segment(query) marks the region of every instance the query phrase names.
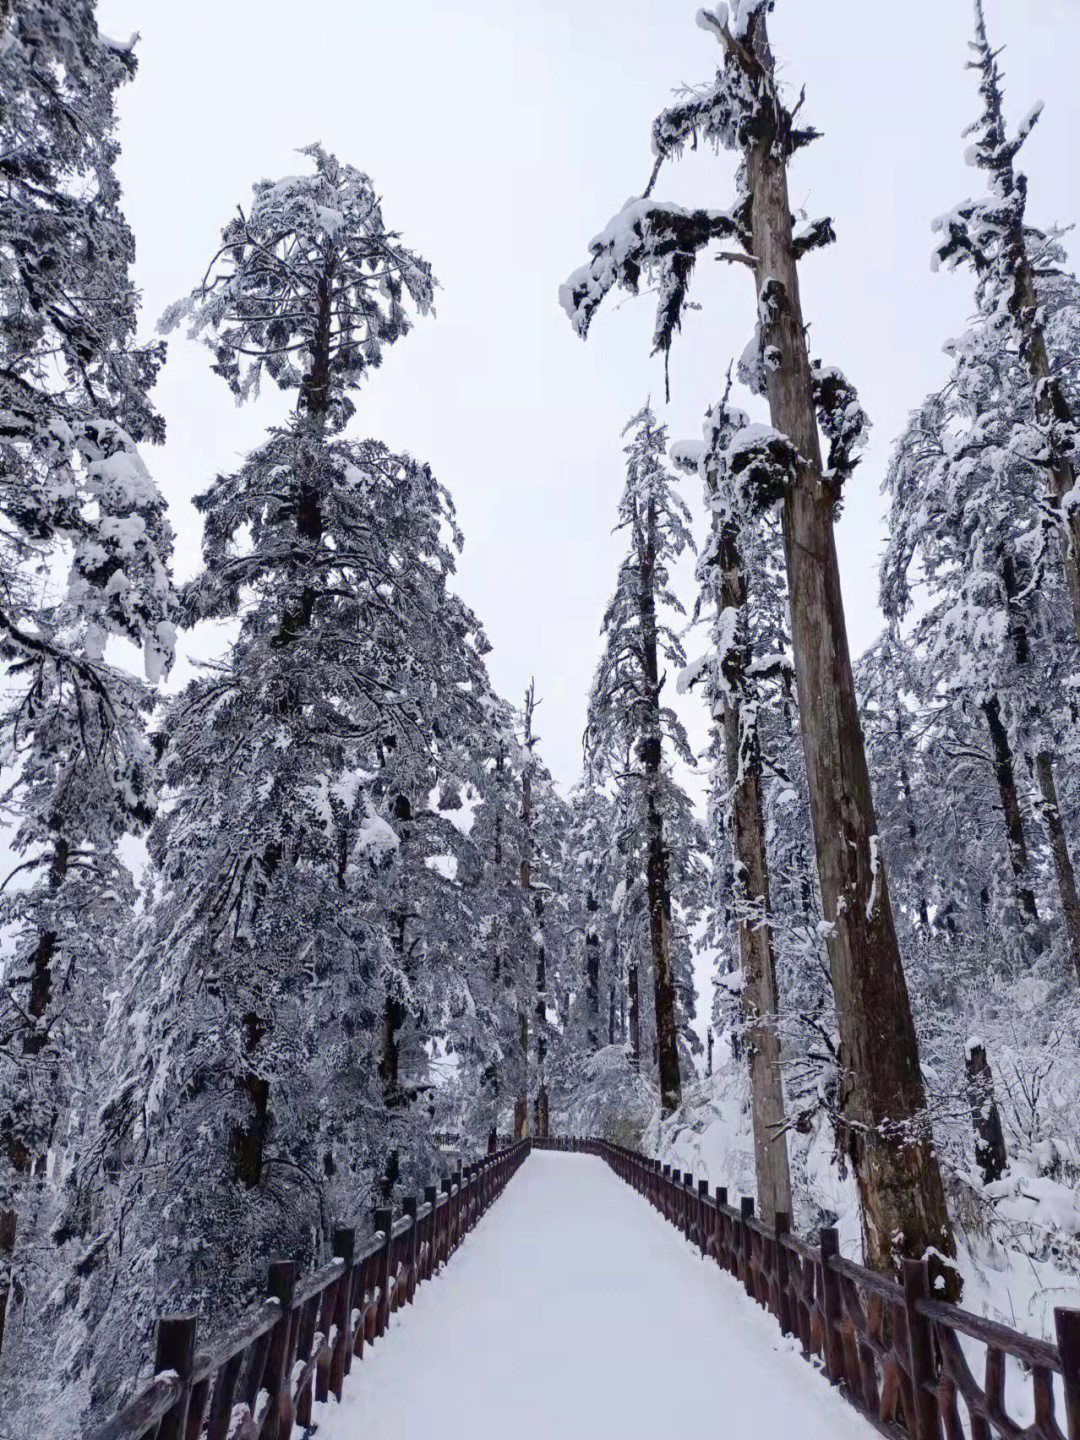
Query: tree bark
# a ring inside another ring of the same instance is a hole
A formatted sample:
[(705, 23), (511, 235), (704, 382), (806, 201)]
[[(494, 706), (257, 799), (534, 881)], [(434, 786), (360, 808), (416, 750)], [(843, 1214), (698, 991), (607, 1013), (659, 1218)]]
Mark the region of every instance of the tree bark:
[(994, 753), (994, 767), (1006, 828), (1010, 863), (1021, 908), (1028, 921), (1037, 926), (1039, 918), (1036, 899), (1028, 878), (1029, 862), (1023, 818), (1020, 808), (1012, 748), (1001, 715), (998, 699), (995, 695), (983, 704)]
[(758, 1212), (769, 1225), (777, 1213), (792, 1214), (781, 1065), (781, 1047), (777, 1029), (778, 993), (769, 916), (769, 889), (761, 790), (761, 760), (758, 736), (744, 733), (738, 706), (724, 704), (725, 759), (731, 793), (733, 840), (735, 855), (739, 937), (753, 1125)]
[(526, 757), (522, 772), (522, 844), (519, 872), (519, 885), (522, 895), (522, 909), (525, 920), (522, 937), (520, 963), (518, 969), (518, 995), (519, 1091), (515, 1111), (515, 1140), (525, 1139), (528, 1127), (529, 1052), (529, 1020), (527, 951), (532, 920), (530, 906), (533, 837), (532, 832), (532, 715), (534, 703), (534, 689), (531, 683), (526, 694), (524, 748)]
[[(786, 172), (790, 123), (775, 98), (775, 74), (762, 10), (751, 21), (750, 47), (760, 75), (761, 105), (771, 117), (747, 151), (752, 249), (758, 294), (768, 278), (781, 282), (783, 301), (763, 327), (762, 343), (774, 348), (780, 363), (765, 372), (772, 424), (796, 446), (800, 460), (782, 509), (801, 727), (843, 1065), (849, 1149), (860, 1194), (866, 1263), (882, 1272), (893, 1271), (900, 1256), (922, 1257), (930, 1248), (952, 1258), (955, 1247), (926, 1109), (916, 1036), (877, 836), (877, 826), (857, 706), (845, 623), (834, 534), (835, 493), (824, 473), (800, 297)], [(948, 1270), (945, 1294), (956, 1295), (955, 1271)]]
[[(265, 1145), (271, 1122), (269, 1107), (270, 1083), (252, 1068), (247, 1068), (237, 1081), (236, 1089), (250, 1112), (233, 1126), (230, 1137), (230, 1157), (233, 1176), (247, 1189), (254, 1189), (261, 1179)], [(266, 1026), (253, 1011), (243, 1017), (246, 1053), (253, 1057), (266, 1033)]]
[(628, 968), (629, 1029), (631, 1066), (637, 1072), (640, 1068), (640, 1018), (638, 984), (638, 966), (632, 963)]
[(986, 1184), (999, 1180), (1007, 1167), (1007, 1157), (1000, 1115), (996, 1102), (992, 1072), (988, 1063), (985, 1047), (980, 1042), (969, 1042), (965, 1055), (968, 1097), (972, 1118), (975, 1141), (975, 1159)]
[(641, 745), (645, 776), (646, 840), (647, 848), (646, 880), (654, 974), (654, 1000), (657, 1054), (662, 1112), (670, 1115), (681, 1103), (681, 1093), (671, 952), (671, 900), (660, 793), (662, 780), (662, 747), (657, 625), (655, 593), (656, 517), (651, 503), (643, 520), (643, 545), (639, 552), (639, 595), (642, 655), (645, 678), (645, 720)]
[[(400, 879), (398, 890), (398, 905), (391, 917), (394, 949), (399, 973), (404, 974), (408, 964), (408, 923), (410, 915), (409, 873), (412, 812), (409, 800), (404, 794), (395, 798), (393, 813), (396, 821), (399, 844), (397, 855)], [(400, 1086), (398, 1032), (408, 1014), (394, 990), (388, 986), (384, 1001), (383, 1047), (378, 1072), (382, 1087), (384, 1105), (389, 1109), (401, 1105), (404, 1098)]]
[(586, 1028), (587, 1044), (590, 1051), (595, 1052), (600, 1046), (599, 995), (600, 973), (600, 940), (592, 917), (599, 908), (595, 895), (590, 891), (587, 898), (586, 907), (589, 917), (585, 946), (586, 974), (585, 978), (586, 1010)]
[(896, 702), (895, 727), (898, 750), (898, 771), (905, 812), (907, 830), (912, 847), (913, 867), (918, 896), (920, 922), (924, 930), (929, 926), (929, 913), (925, 889), (925, 867), (915, 813), (913, 797), (906, 757), (907, 751), (907, 740), (900, 711), (898, 696)]
[[(1052, 753), (1043, 745), (1036, 749), (1034, 768), (1043, 803), (1043, 817), (1049, 836), (1061, 906), (1065, 939), (1074, 968), (1080, 980), (1080, 903), (1078, 899), (1075, 874), (1058, 804)], [(1008, 619), (1018, 666), (1027, 668), (1031, 660), (1031, 650), (1026, 626), (1019, 617), (1018, 593), (1020, 588), (1011, 555), (1002, 556), (1002, 572), (1008, 606)], [(1036, 688), (1030, 687), (1029, 694), (1034, 696)]]
[[(0, 1126), (0, 1144), (17, 1177), (30, 1177), (48, 1149), (58, 1114), (53, 1094), (56, 1060), (54, 1055), (22, 1070), (24, 1091), (6, 1113)], [(53, 963), (58, 946), (58, 934), (53, 928), (44, 928), (38, 934), (23, 981), (28, 985), (24, 1022), (18, 1041), (22, 1056), (32, 1059), (42, 1055), (49, 1040), (49, 1030), (45, 1023), (53, 995)], [(49, 868), (48, 892), (51, 900), (56, 900), (67, 878), (70, 862), (70, 843), (64, 835), (58, 834), (54, 842)], [(45, 1098), (50, 1108), (45, 1119), (44, 1135), (38, 1132), (35, 1119), (36, 1096)]]
[[(777, 1213), (792, 1215), (792, 1202), (778, 1029), (778, 991), (770, 920), (769, 879), (761, 785), (762, 771), (760, 740), (755, 722), (746, 720), (739, 698), (745, 691), (747, 651), (741, 642), (726, 658), (727, 697), (723, 707), (724, 758), (730, 796), (735, 901), (743, 982), (742, 999), (746, 1025), (746, 1050), (749, 1068), (758, 1212), (770, 1226)], [(720, 529), (718, 555), (720, 609), (741, 611), (747, 602), (746, 585), (734, 535)]]
[(1052, 755), (1043, 749), (1036, 757), (1035, 770), (1043, 802), (1043, 814), (1050, 840), (1055, 871), (1061, 900), (1065, 935), (1070, 957), (1079, 981), (1080, 977), (1080, 901), (1078, 897), (1075, 872), (1061, 818), (1054, 775)]

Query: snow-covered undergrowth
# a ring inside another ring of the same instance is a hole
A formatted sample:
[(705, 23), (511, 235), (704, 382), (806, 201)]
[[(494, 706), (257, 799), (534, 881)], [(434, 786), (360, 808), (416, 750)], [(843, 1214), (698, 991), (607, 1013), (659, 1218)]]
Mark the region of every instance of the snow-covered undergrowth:
[[(1080, 1306), (1080, 1177), (1072, 1137), (1045, 1135), (1025, 1147), (1016, 1135), (1016, 1113), (1008, 1095), (1002, 1096), (1010, 1142), (1010, 1166), (1001, 1180), (985, 1186), (969, 1160), (966, 1166), (949, 1165), (946, 1171), (951, 1213), (956, 1227), (964, 1307), (1037, 1337), (1054, 1339), (1054, 1306)], [(755, 1193), (754, 1159), (748, 1084), (745, 1067), (727, 1058), (711, 1077), (688, 1087), (681, 1108), (663, 1122), (655, 1108), (643, 1135), (642, 1150), (715, 1186), (725, 1186), (733, 1203)], [(793, 1228), (810, 1238), (825, 1224), (836, 1225), (843, 1255), (860, 1260), (861, 1244), (857, 1193), (850, 1171), (841, 1175), (831, 1123), (822, 1114), (805, 1132), (793, 1131), (788, 1136), (794, 1195)], [(943, 1159), (961, 1148), (959, 1133), (945, 1137)]]
[(590, 1056), (584, 1062), (581, 1083), (572, 1093), (565, 1107), (557, 1117), (556, 1133), (597, 1137), (634, 1149), (642, 1148), (646, 1132), (657, 1111), (658, 1096), (656, 1087), (632, 1069), (624, 1045), (608, 1045)]

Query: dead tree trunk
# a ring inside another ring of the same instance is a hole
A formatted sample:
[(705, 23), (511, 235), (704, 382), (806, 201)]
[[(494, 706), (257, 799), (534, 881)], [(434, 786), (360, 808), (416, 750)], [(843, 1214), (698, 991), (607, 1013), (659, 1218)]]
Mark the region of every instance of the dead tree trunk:
[[(270, 1083), (251, 1066), (244, 1073), (237, 1082), (239, 1104), (246, 1113), (233, 1125), (230, 1136), (230, 1159), (233, 1176), (247, 1189), (254, 1189), (261, 1179), (265, 1146), (271, 1123), (269, 1107)], [(255, 1012), (249, 1012), (243, 1018), (246, 1052), (253, 1059), (266, 1032), (266, 1025)]]
[[(395, 798), (393, 812), (397, 825), (398, 842), (397, 861), (399, 869), (398, 904), (391, 918), (394, 951), (399, 975), (404, 976), (409, 965), (408, 926), (410, 915), (409, 873), (412, 811), (408, 798), (404, 794)], [(387, 988), (384, 1004), (383, 1045), (378, 1072), (382, 1087), (384, 1105), (388, 1108), (399, 1106), (404, 1098), (400, 1087), (398, 1031), (406, 1019), (406, 1011), (395, 986), (391, 983)]]
[(914, 875), (918, 896), (920, 922), (924, 930), (929, 927), (929, 913), (926, 896), (925, 875), (925, 866), (918, 828), (916, 821), (912, 790), (906, 757), (908, 742), (902, 719), (898, 696), (896, 702), (895, 728), (898, 750), (898, 771), (904, 806), (907, 830), (912, 849)]
[(1061, 818), (1054, 775), (1052, 755), (1043, 749), (1036, 757), (1035, 770), (1043, 802), (1043, 815), (1048, 831), (1058, 887), (1061, 899), (1065, 934), (1069, 952), (1078, 980), (1080, 980), (1080, 898), (1078, 898), (1075, 872)]
[(753, 1123), (758, 1210), (768, 1224), (777, 1213), (791, 1215), (791, 1189), (786, 1137), (780, 1042), (777, 1029), (778, 993), (769, 916), (769, 891), (761, 792), (761, 762), (757, 736), (741, 734), (739, 708), (727, 704), (724, 718), (727, 773), (731, 790), (733, 842), (736, 853), (738, 923)]
[(595, 916), (599, 908), (596, 896), (590, 891), (587, 897), (586, 908), (589, 916), (585, 944), (585, 974), (587, 1044), (590, 1051), (596, 1052), (600, 1045), (599, 996), (600, 974), (600, 938), (596, 928)]
[(996, 1102), (992, 1072), (989, 1065), (985, 1048), (981, 1042), (973, 1041), (968, 1043), (965, 1055), (968, 1099), (971, 1111), (975, 1142), (975, 1160), (986, 1184), (999, 1180), (1007, 1167), (1007, 1157), (1000, 1115)]
[(1001, 714), (998, 700), (995, 696), (984, 702), (983, 707), (993, 747), (994, 769), (1006, 827), (1010, 864), (1022, 913), (1032, 925), (1037, 926), (1039, 918), (1035, 895), (1028, 878), (1029, 861), (1023, 817), (1020, 808), (1012, 748)]
[(661, 799), (663, 752), (655, 584), (655, 565), (657, 545), (655, 509), (651, 500), (644, 516), (639, 517), (639, 597), (644, 688), (644, 721), (641, 748), (644, 770), (646, 844), (647, 848), (646, 881), (651, 945), (654, 973), (654, 1008), (662, 1113), (671, 1114), (681, 1102), (681, 1094), (672, 959), (671, 898)]
[(640, 1018), (638, 984), (638, 966), (633, 964), (628, 967), (628, 977), (627, 981), (629, 1008), (630, 1061), (632, 1068), (637, 1072), (640, 1068)]
[(523, 744), (525, 757), (522, 773), (522, 831), (519, 882), (522, 898), (522, 913), (525, 918), (521, 938), (521, 951), (518, 975), (518, 996), (519, 1090), (515, 1110), (515, 1140), (525, 1139), (528, 1128), (529, 1057), (529, 967), (527, 957), (531, 923), (532, 857), (533, 843), (532, 826), (533, 822), (532, 803), (533, 744), (532, 719), (535, 702), (534, 684), (530, 683), (525, 699), (525, 724)]
[[(1080, 979), (1080, 900), (1077, 895), (1076, 877), (1058, 804), (1052, 753), (1044, 744), (1037, 747), (1033, 766), (1042, 799), (1042, 811), (1050, 842), (1061, 907), (1066, 942), (1074, 968)], [(1020, 586), (1011, 555), (1002, 555), (1002, 574), (1008, 606), (1009, 623), (1017, 664), (1026, 668), (1031, 662), (1031, 649), (1026, 625), (1020, 619), (1019, 593)], [(1015, 779), (1012, 788), (1015, 797)]]
[[(891, 1272), (900, 1256), (922, 1257), (931, 1247), (951, 1257), (955, 1248), (925, 1104), (916, 1037), (881, 855), (848, 646), (834, 534), (835, 493), (824, 473), (800, 297), (787, 176), (791, 123), (779, 102), (763, 9), (752, 16), (747, 62), (756, 85), (764, 118), (746, 155), (750, 198), (751, 244), (758, 295), (767, 281), (778, 282), (778, 302), (762, 325), (762, 339), (774, 359), (765, 372), (772, 424), (793, 443), (800, 457), (796, 475), (784, 499), (783, 522), (801, 727), (844, 1070), (849, 1147), (860, 1194), (865, 1257), (872, 1268)], [(946, 1293), (957, 1290), (950, 1271)]]
[[(762, 765), (758, 728), (739, 701), (745, 691), (747, 655), (744, 641), (730, 648), (725, 657), (725, 697), (723, 711), (724, 756), (728, 782), (735, 883), (735, 903), (743, 981), (742, 999), (746, 1024), (746, 1048), (749, 1067), (758, 1210), (768, 1225), (778, 1213), (790, 1216), (792, 1208), (778, 1020), (778, 994), (769, 910), (769, 882), (762, 796)], [(718, 599), (721, 611), (742, 611), (748, 598), (735, 536), (725, 527), (719, 535), (716, 562), (719, 572)]]

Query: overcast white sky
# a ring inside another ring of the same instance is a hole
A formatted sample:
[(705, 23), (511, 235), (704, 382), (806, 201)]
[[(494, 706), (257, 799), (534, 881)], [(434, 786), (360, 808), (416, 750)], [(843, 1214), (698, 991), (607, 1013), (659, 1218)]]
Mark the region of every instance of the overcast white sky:
[[(675, 438), (699, 434), (701, 416), (751, 332), (753, 291), (745, 271), (703, 264), (694, 312), (672, 357), (673, 402), (664, 407), (662, 367), (647, 358), (654, 308), (649, 296), (604, 309), (586, 345), (575, 337), (556, 300), (559, 283), (586, 258), (586, 242), (648, 178), (650, 121), (676, 86), (710, 77), (720, 52), (694, 24), (695, 0), (309, 0), (301, 5), (273, 0), (100, 0), (101, 28), (120, 39), (138, 29), (140, 72), (121, 100), (122, 175), (147, 325), (200, 278), (221, 226), (256, 178), (294, 173), (308, 163), (292, 152), (315, 139), (371, 174), (383, 196), (386, 220), (430, 260), (441, 283), (436, 314), (391, 351), (360, 397), (354, 428), (426, 459), (454, 494), (467, 540), (457, 587), (488, 627), (494, 683), (513, 700), (536, 674), (544, 755), (563, 785), (574, 780), (600, 621), (622, 544), (610, 531), (622, 479), (621, 426), (650, 393)], [(960, 329), (972, 303), (968, 277), (929, 272), (930, 220), (979, 187), (963, 163), (961, 131), (978, 111), (973, 77), (964, 70), (972, 18), (968, 0), (916, 5), (880, 0), (779, 0), (772, 28), (787, 80), (808, 90), (804, 115), (825, 134), (795, 165), (792, 199), (835, 220), (839, 244), (804, 263), (804, 297), (815, 353), (848, 371), (875, 423), (872, 447), (848, 494), (839, 540), (852, 648), (859, 650), (877, 633), (876, 569), (885, 527), (879, 488), (891, 442), (909, 409), (945, 375), (942, 341)], [(1024, 153), (1035, 221), (1069, 223), (1080, 216), (1080, 0), (987, 0), (994, 42), (1003, 45), (1012, 122), (1043, 98), (1047, 109)], [(289, 403), (275, 393), (238, 412), (201, 348), (175, 337), (156, 399), (169, 424), (167, 447), (146, 456), (172, 505), (181, 577), (196, 566), (201, 526), (189, 500), (216, 472), (232, 468)], [(732, 194), (732, 158), (704, 152), (667, 168), (655, 193), (685, 202), (724, 207)]]

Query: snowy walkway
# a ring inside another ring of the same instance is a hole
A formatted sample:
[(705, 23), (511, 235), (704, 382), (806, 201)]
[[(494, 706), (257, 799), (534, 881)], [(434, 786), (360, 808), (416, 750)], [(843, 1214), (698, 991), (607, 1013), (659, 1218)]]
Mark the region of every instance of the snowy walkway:
[(773, 1318), (749, 1301), (737, 1283), (707, 1262), (598, 1157), (535, 1151), (440, 1275), (422, 1287), (346, 1380), (344, 1404), (319, 1406), (319, 1440), (616, 1440), (867, 1440), (872, 1431), (782, 1337)]

